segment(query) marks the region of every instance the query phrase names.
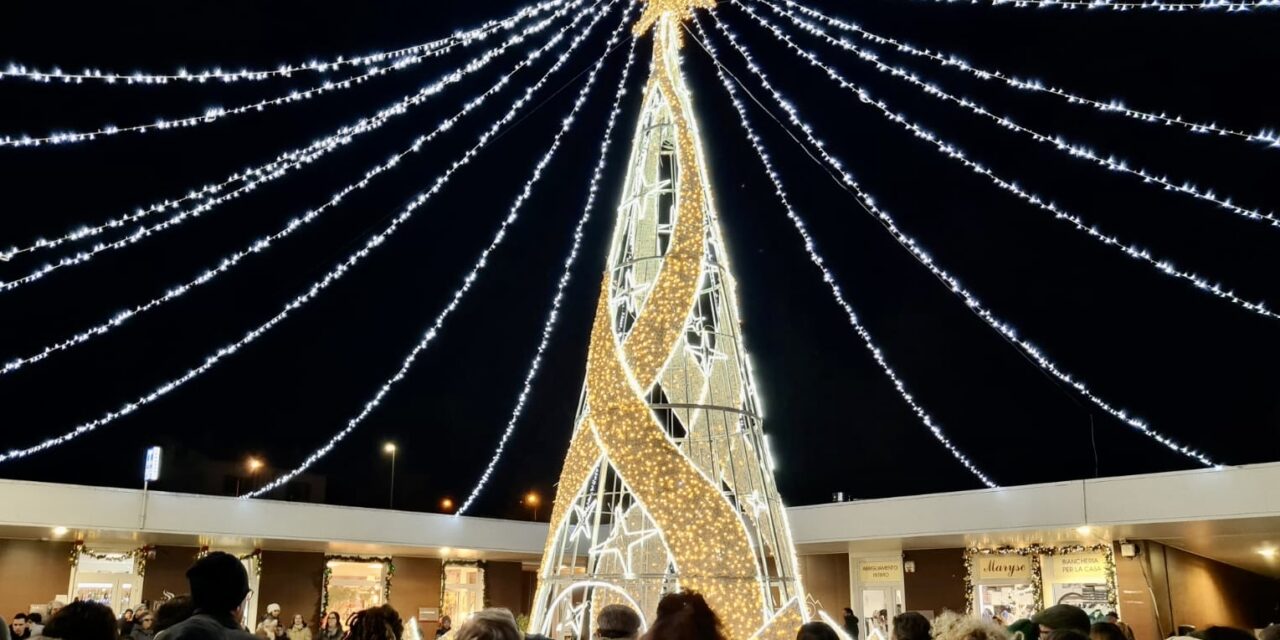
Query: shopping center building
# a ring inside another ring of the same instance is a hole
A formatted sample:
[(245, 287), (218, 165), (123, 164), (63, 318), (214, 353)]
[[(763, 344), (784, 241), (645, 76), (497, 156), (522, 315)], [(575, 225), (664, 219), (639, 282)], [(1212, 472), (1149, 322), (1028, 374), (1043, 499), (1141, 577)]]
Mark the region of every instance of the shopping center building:
[[(1142, 640), (1171, 636), (1178, 625), (1255, 628), (1280, 620), (1280, 464), (1256, 465), (796, 507), (788, 510), (810, 604), (838, 618), (844, 606), (854, 606), (869, 638), (876, 634), (879, 613), (971, 611), (1012, 619), (1049, 604), (1071, 601), (1097, 614), (1116, 609)], [(459, 616), (488, 604), (528, 614), (547, 531), (543, 523), (172, 493), (0, 480), (0, 613), (39, 610), (51, 599), (96, 598), (122, 609), (186, 592), (184, 570), (202, 553), (218, 549), (242, 556), (254, 586), (248, 614), (256, 618), (270, 602), (314, 620), (325, 610), (347, 611), (387, 601), (429, 635), (442, 615)]]

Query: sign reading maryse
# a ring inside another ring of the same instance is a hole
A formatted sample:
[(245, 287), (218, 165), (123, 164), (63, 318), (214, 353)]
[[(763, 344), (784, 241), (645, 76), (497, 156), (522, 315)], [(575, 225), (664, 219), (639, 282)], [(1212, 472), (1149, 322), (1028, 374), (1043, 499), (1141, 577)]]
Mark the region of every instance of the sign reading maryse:
[(863, 562), (860, 566), (860, 583), (865, 584), (895, 584), (902, 581), (902, 560), (879, 560)]
[(1107, 577), (1107, 565), (1106, 554), (1102, 552), (1082, 552), (1057, 555), (1053, 557), (1053, 582), (1105, 581)]
[(975, 558), (977, 581), (981, 583), (1000, 582), (1011, 582), (1019, 584), (1031, 583), (1031, 564), (1032, 560), (1031, 556), (1010, 554), (1008, 555), (991, 555), (979, 556)]

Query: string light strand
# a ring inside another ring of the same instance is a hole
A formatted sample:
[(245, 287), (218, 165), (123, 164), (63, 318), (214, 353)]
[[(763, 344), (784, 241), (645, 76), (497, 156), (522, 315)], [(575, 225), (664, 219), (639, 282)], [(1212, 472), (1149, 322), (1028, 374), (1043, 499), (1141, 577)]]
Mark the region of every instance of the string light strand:
[(1135, 166), (1129, 161), (1111, 154), (1105, 157), (1085, 146), (1069, 142), (1059, 135), (1045, 135), (1020, 124), (1008, 117), (998, 115), (969, 99), (955, 96), (933, 83), (923, 80), (911, 71), (884, 63), (874, 54), (842, 39), (833, 38), (820, 27), (791, 12), (787, 12), (767, 0), (760, 0), (761, 3), (807, 32), (829, 43), (844, 49), (873, 64), (878, 70), (908, 82), (935, 98), (958, 105), (973, 113), (989, 118), (1004, 128), (1026, 135), (1037, 142), (1051, 146), (1073, 157), (1084, 159), (1111, 171), (1136, 177), (1147, 183), (1212, 204), (1250, 220), (1268, 222), (1271, 226), (1280, 228), (1280, 220), (1270, 213), (1233, 204), (1231, 197), (1219, 197), (1211, 189), (1203, 190), (1188, 182), (1176, 183), (1172, 179)]
[[(1096, 226), (1085, 223), (1081, 217), (1040, 196), (1002, 178), (986, 167), (969, 158), (963, 150), (931, 133), (890, 108), (886, 103), (873, 97), (864, 89), (850, 82), (810, 52), (801, 48), (785, 33), (746, 6), (739, 3), (745, 11), (789, 48), (818, 68), (822, 69), (829, 77), (843, 88), (857, 95), (861, 102), (873, 106), (891, 121), (897, 123), (915, 136), (932, 144), (944, 155), (955, 160), (974, 172), (987, 178), (1002, 189), (1033, 205), (1050, 213), (1057, 219), (1107, 246), (1117, 248), (1129, 257), (1148, 264), (1163, 274), (1189, 283), (1196, 288), (1213, 296), (1228, 301), (1257, 315), (1280, 320), (1280, 313), (1270, 310), (1265, 302), (1248, 300), (1235, 294), (1233, 290), (1196, 273), (1181, 269), (1167, 259), (1156, 258), (1146, 249), (1130, 244), (1102, 231)], [(727, 30), (722, 21), (716, 21), (722, 30)]]
[(441, 56), (460, 46), (468, 45), (486, 38), (493, 32), (487, 31), (471, 35), (432, 51), (398, 59), (389, 64), (370, 66), (367, 71), (336, 82), (328, 81), (303, 91), (293, 91), (285, 95), (227, 109), (219, 107), (209, 108), (202, 115), (171, 119), (160, 118), (153, 123), (120, 127), (109, 125), (88, 131), (71, 131), (57, 132), (41, 137), (5, 135), (0, 136), (0, 147), (32, 147), (53, 144), (66, 144), (87, 142), (121, 134), (140, 133), (198, 126), (215, 122), (225, 118), (253, 112), (261, 112), (271, 107), (298, 102), (361, 84), (373, 78), (406, 68), (432, 57)]
[(606, 165), (614, 128), (621, 110), (621, 101), (626, 92), (626, 83), (635, 58), (636, 41), (633, 39), (621, 76), (600, 146), (600, 156), (593, 172), (583, 213), (574, 230), (571, 248), (564, 262), (564, 268), (558, 282), (550, 310), (544, 323), (539, 344), (527, 371), (522, 388), (496, 449), (477, 483), (455, 514), (459, 516), (465, 513), (484, 490), (492, 474), (500, 460), (522, 414), (559, 318), (560, 308), (576, 262), (584, 235), (585, 226), (589, 220), (599, 191), (599, 184)]
[[(555, 13), (529, 27), (431, 84), (385, 108), (372, 117), (363, 119), (305, 147), (287, 152), (273, 161), (242, 174), (234, 174), (222, 183), (206, 187), (202, 191), (213, 195), (235, 181), (243, 180), (244, 184), (233, 190), (209, 198), (192, 208), (176, 211), (170, 218), (149, 227), (143, 226), (112, 242), (100, 242), (91, 247), (39, 267), (25, 276), (9, 281), (0, 281), (0, 294), (40, 280), (60, 269), (86, 263), (102, 252), (127, 248), (157, 233), (204, 214), (221, 204), (249, 193), (352, 142), (356, 137), (379, 128), (395, 117), (406, 114), (411, 107), (423, 104), (451, 85), (486, 67), (489, 63), (512, 47), (523, 42), (530, 36), (540, 32), (567, 12), (580, 6), (584, 0), (573, 0)], [(86, 227), (54, 240), (42, 240), (25, 248), (12, 251), (9, 256), (40, 248), (51, 248), (70, 241), (85, 239), (174, 206), (180, 202), (198, 197), (194, 191), (183, 198), (162, 203), (92, 227)], [(525, 67), (532, 59), (517, 65), (516, 70)], [(560, 30), (559, 40), (569, 27)]]
[(328, 201), (299, 217), (292, 219), (281, 229), (224, 258), (217, 266), (206, 270), (193, 280), (168, 290), (162, 295), (118, 313), (91, 327), (58, 342), (51, 344), (28, 356), (15, 358), (0, 366), (0, 375), (12, 373), (28, 365), (45, 359), (57, 353), (85, 343), (108, 332), (140, 314), (153, 309), (184, 295), (196, 287), (207, 284), (233, 268), (246, 258), (265, 251), (278, 241), (319, 217), (324, 211), (338, 204), (351, 193), (364, 188), (380, 174), (399, 165), (405, 156), (419, 151), (439, 135), (449, 130), (460, 120), (506, 86), (510, 78), (559, 43), (565, 36), (590, 11), (582, 11), (544, 45), (527, 56), (486, 92), (471, 101), (458, 113), (443, 122), (429, 134), (420, 136), (407, 148), (390, 156), (385, 162), (367, 171), (359, 181), (347, 185), (333, 194)]
[(575, 38), (568, 49), (559, 56), (544, 75), (519, 98), (514, 102), (506, 113), (479, 136), (478, 142), (437, 177), (431, 187), (415, 196), (392, 220), (390, 224), (369, 238), (361, 248), (347, 257), (335, 268), (316, 281), (303, 293), (286, 304), (282, 311), (235, 342), (221, 348), (206, 358), (202, 364), (168, 381), (144, 395), (56, 437), (52, 437), (32, 446), (0, 453), (0, 463), (38, 453), (65, 443), (77, 437), (93, 431), (119, 418), (126, 416), (164, 396), (211, 369), (219, 362), (243, 348), (279, 324), (293, 311), (301, 307), (343, 276), (390, 237), (420, 207), (443, 188), (456, 171), (470, 162), (498, 133), (502, 128), (509, 124), (553, 74), (561, 68), (616, 0), (607, 0), (606, 9), (595, 13), (591, 21)]
[[(518, 219), (521, 210), (559, 148), (563, 138), (571, 129), (581, 108), (586, 102), (599, 71), (607, 58), (617, 45), (631, 14), (630, 6), (623, 13), (619, 26), (613, 31), (603, 53), (592, 68), (569, 113), (564, 117), (552, 143), (537, 164), (532, 174), (513, 203), (490, 244), (485, 248), (448, 303), (438, 315), (419, 341), (404, 358), (398, 371), (380, 386), (377, 392), (365, 403), (360, 412), (348, 420), (347, 424), (322, 446), (311, 454), (297, 467), (242, 497), (247, 498), (258, 497), (284, 484), (304, 471), (328, 453), (378, 407), (396, 384), (405, 378), (419, 355), (427, 349), (487, 265), (490, 254), (499, 247), (507, 235), (508, 227)], [(611, 0), (600, 16), (610, 11), (615, 0)]]
[(789, 101), (769, 83), (764, 73), (723, 22), (717, 19), (717, 26), (747, 63), (753, 72), (787, 114), (792, 124), (800, 129), (828, 166), (839, 174), (843, 183), (854, 193), (862, 207), (872, 213), (909, 252), (936, 277), (940, 278), (976, 315), (1031, 358), (1043, 370), (1068, 385), (1101, 409), (1138, 431), (1158, 442), (1170, 450), (1193, 459), (1206, 466), (1217, 466), (1206, 454), (1177, 442), (1152, 428), (1146, 421), (1112, 405), (1096, 394), (1081, 380), (1060, 368), (1032, 343), (1022, 338), (1011, 324), (997, 318), (984, 307), (979, 299), (962, 286), (956, 278), (935, 264), (932, 258), (912, 238), (901, 231), (891, 217), (870, 197), (844, 168), (842, 163), (827, 151), (825, 145), (815, 135), (811, 127), (799, 119), (799, 115)]
[(1149, 112), (1128, 107), (1123, 100), (1115, 99), (1107, 101), (1090, 98), (1045, 83), (1037, 79), (1025, 79), (997, 70), (973, 66), (958, 55), (915, 46), (907, 42), (871, 32), (854, 23), (830, 16), (793, 0), (781, 0), (784, 4), (834, 28), (853, 33), (874, 43), (890, 46), (903, 53), (932, 60), (943, 66), (959, 69), (982, 80), (997, 80), (1019, 90), (1051, 94), (1074, 104), (1087, 106), (1104, 113), (1121, 115), (1139, 121), (1180, 128), (1192, 133), (1233, 137), (1275, 148), (1280, 148), (1280, 131), (1270, 128), (1253, 133), (1221, 126), (1215, 123), (1190, 120), (1175, 114)]
[(32, 66), (14, 62), (0, 69), (0, 80), (7, 78), (23, 79), (45, 83), (60, 82), (68, 84), (82, 84), (88, 82), (133, 85), (137, 84), (158, 85), (181, 82), (205, 83), (210, 82), (233, 83), (243, 81), (258, 81), (291, 76), (296, 73), (309, 72), (326, 73), (346, 67), (359, 67), (431, 52), (464, 39), (511, 26), (516, 22), (563, 4), (566, 0), (547, 0), (521, 9), (509, 17), (489, 21), (479, 27), (467, 30), (459, 30), (447, 37), (399, 49), (351, 57), (340, 56), (327, 60), (313, 60), (303, 63), (281, 65), (273, 69), (244, 69), (228, 71), (215, 67), (194, 71), (182, 69), (170, 74), (163, 74), (138, 71), (129, 73), (87, 68), (80, 72), (66, 72), (57, 67), (45, 70)]
[[(752, 126), (746, 109), (738, 97), (738, 91), (717, 61), (716, 71), (738, 114), (741, 125), (775, 188), (775, 194), (801, 237), (810, 261), (819, 269), (837, 304), (845, 313), (850, 323), (882, 371), (911, 410), (943, 447), (966, 469), (988, 488), (997, 488), (997, 484), (951, 441), (942, 428), (907, 388), (903, 380), (889, 363), (852, 306), (845, 297), (842, 288), (820, 254), (806, 224), (794, 209), (769, 156), (763, 147), (763, 142)], [(697, 40), (714, 59), (716, 54), (700, 22), (695, 19), (694, 23), (701, 37)]]
[(989, 4), (994, 7), (1008, 6), (1017, 8), (1056, 9), (1091, 11), (1109, 10), (1120, 11), (1150, 10), (1154, 11), (1171, 12), (1201, 11), (1246, 12), (1258, 9), (1268, 9), (1280, 6), (1280, 0), (1205, 0), (1201, 2), (1168, 2), (1161, 0), (1145, 0), (1137, 2), (1105, 0), (930, 0), (935, 3), (956, 4)]

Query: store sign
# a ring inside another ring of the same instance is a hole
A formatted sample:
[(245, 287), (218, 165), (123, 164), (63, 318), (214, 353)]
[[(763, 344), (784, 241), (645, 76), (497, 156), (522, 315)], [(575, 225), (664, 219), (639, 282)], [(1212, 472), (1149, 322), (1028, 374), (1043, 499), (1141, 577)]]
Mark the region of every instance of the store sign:
[(979, 556), (975, 558), (977, 582), (985, 582), (1027, 583), (1031, 582), (1031, 556), (1011, 555), (1001, 555)]
[(1089, 553), (1074, 553), (1053, 556), (1053, 582), (1107, 581), (1107, 567), (1106, 554), (1101, 552), (1091, 552)]
[(884, 561), (868, 562), (860, 564), (860, 583), (865, 584), (896, 584), (902, 582), (902, 562), (896, 561)]
[(153, 446), (146, 450), (144, 465), (144, 481), (153, 482), (159, 480), (161, 460), (161, 448), (158, 446)]

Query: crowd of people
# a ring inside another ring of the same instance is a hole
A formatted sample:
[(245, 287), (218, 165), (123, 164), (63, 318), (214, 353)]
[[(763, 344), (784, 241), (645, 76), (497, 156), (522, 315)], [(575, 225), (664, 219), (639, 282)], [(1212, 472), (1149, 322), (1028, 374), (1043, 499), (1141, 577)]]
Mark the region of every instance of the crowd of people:
[[(406, 640), (406, 624), (395, 609), (386, 604), (356, 612), (344, 622), (336, 612), (328, 613), (314, 636), (302, 614), (296, 614), (286, 623), (281, 620), (281, 606), (272, 603), (254, 633), (242, 626), (243, 610), (250, 594), (248, 575), (240, 561), (229, 553), (213, 552), (199, 559), (186, 573), (191, 593), (171, 598), (156, 606), (124, 611), (118, 619), (109, 606), (92, 601), (50, 602), (47, 620), (39, 614), (16, 614), (8, 625), (1, 625), (0, 640)], [(1133, 630), (1110, 613), (1104, 621), (1094, 622), (1083, 609), (1061, 603), (1007, 625), (995, 619), (945, 612), (932, 621), (917, 612), (904, 612), (892, 618), (886, 640), (1135, 640)], [(729, 640), (718, 616), (699, 593), (684, 591), (668, 594), (659, 601), (653, 623), (645, 630), (639, 613), (625, 605), (611, 604), (600, 608), (592, 626), (592, 640)], [(455, 628), (447, 615), (441, 619), (436, 640), (547, 640), (551, 638), (521, 630), (511, 610), (489, 607), (473, 614)], [(796, 640), (859, 640), (858, 618), (846, 607), (843, 626), (838, 628), (823, 622), (805, 622), (796, 632)], [(1256, 638), (1252, 632), (1228, 627), (1213, 627), (1169, 640), (1280, 640), (1280, 625), (1271, 625)]]
[[(1096, 622), (1081, 608), (1067, 604), (1060, 604), (1046, 608), (1030, 618), (1019, 619), (1006, 625), (1002, 619), (945, 612), (931, 621), (918, 612), (905, 612), (892, 618), (888, 640), (1136, 640), (1133, 628), (1121, 621), (1115, 612), (1110, 612), (1101, 620)], [(1256, 636), (1252, 631), (1216, 625), (1200, 631), (1180, 632), (1167, 640), (1280, 640), (1280, 624), (1273, 624)], [(843, 632), (846, 638), (857, 640), (859, 631), (858, 618), (846, 607)], [(836, 640), (839, 636), (833, 631), (829, 634), (815, 626), (807, 636), (803, 628), (797, 640)]]

